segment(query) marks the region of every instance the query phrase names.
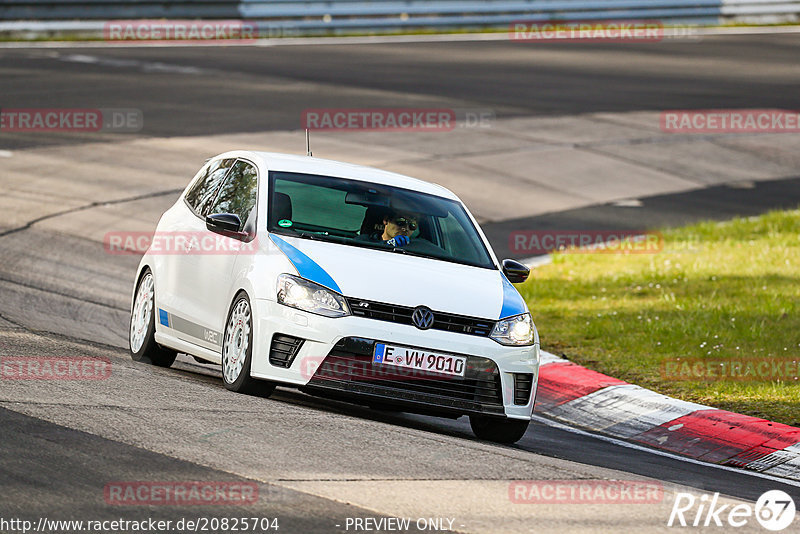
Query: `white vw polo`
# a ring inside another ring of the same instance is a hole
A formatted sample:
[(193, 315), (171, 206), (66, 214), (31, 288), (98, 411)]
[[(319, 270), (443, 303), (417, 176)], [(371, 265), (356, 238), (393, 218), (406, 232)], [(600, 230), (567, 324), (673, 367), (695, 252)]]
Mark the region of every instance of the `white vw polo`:
[(531, 417), (539, 369), (539, 337), (526, 304), (511, 282), (523, 282), (530, 271), (514, 260), (499, 262), (473, 216), (453, 193), (439, 185), (376, 169), (309, 157), (234, 150), (211, 159), (199, 171), (175, 204), (161, 216), (154, 238), (141, 261), (134, 286), (129, 340), (133, 360), (171, 366), (178, 351), (222, 366), (223, 384), (232, 391), (271, 393), (277, 384), (297, 387), (310, 394), (352, 401), (370, 406), (447, 417), (469, 416), (474, 433), (483, 439), (512, 444), (524, 435)]

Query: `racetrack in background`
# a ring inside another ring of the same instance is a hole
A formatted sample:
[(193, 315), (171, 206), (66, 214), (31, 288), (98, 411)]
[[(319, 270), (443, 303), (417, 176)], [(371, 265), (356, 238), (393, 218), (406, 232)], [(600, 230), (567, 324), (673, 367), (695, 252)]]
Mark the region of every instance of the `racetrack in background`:
[[(488, 524), (519, 532), (542, 511), (507, 507), (502, 491), (509, 479), (653, 478), (678, 485), (752, 500), (765, 490), (780, 487), (797, 496), (797, 488), (746, 474), (693, 465), (535, 424), (516, 448), (476, 442), (465, 422), (383, 413), (282, 390), (271, 400), (236, 396), (224, 390), (215, 370), (183, 361), (175, 369), (161, 370), (131, 363), (124, 352), (129, 298), (138, 257), (107, 255), (101, 245), (104, 232), (150, 230), (207, 156), (235, 147), (304, 152), (299, 113), (310, 107), (444, 107), (494, 110), (498, 121), (489, 130), (434, 134), (312, 133), (315, 155), (368, 163), (440, 181), (461, 195), (486, 226), (511, 223), (518, 230), (561, 212), (570, 225), (584, 215), (632, 226), (656, 213), (693, 212), (710, 216), (750, 213), (740, 196), (722, 194), (729, 183), (751, 184), (762, 209), (783, 205), (798, 196), (796, 134), (677, 138), (658, 131), (658, 111), (665, 108), (796, 107), (798, 40), (791, 36), (709, 37), (701, 42), (548, 46), (508, 43), (311, 46), (275, 49), (225, 48), (49, 50), (0, 50), (2, 107), (133, 107), (143, 110), (146, 127), (137, 134), (0, 133), (0, 149), (11, 152), (0, 160), (4, 220), (0, 222), (0, 323), (3, 354), (107, 354), (118, 371), (114, 381), (97, 388), (79, 384), (3, 384), (0, 406), (68, 429), (41, 428), (62, 436), (65, 447), (80, 448), (88, 437), (68, 430), (78, 429), (111, 441), (102, 462), (123, 446), (185, 460), (193, 465), (243, 476), (281, 487), (280, 498), (301, 506), (291, 488), (328, 498), (325, 513), (348, 513), (330, 494), (411, 493), (421, 515), (429, 511), (425, 503), (450, 504), (464, 517), (465, 531), (484, 531)], [(538, 523), (542, 530), (564, 531), (565, 515), (574, 530), (624, 530), (665, 524), (668, 513), (609, 507), (589, 510), (562, 509)], [(49, 449), (37, 460), (16, 440), (13, 444), (24, 499), (46, 465), (58, 462), (59, 449)], [(465, 518), (481, 488), (492, 486), (494, 503)], [(87, 475), (81, 491), (100, 491), (107, 478), (102, 469)], [(358, 504), (386, 514), (398, 510), (377, 497), (374, 507)], [(611, 206), (634, 193), (643, 207)], [(713, 162), (710, 167), (697, 166), (696, 145)], [(9, 426), (29, 428), (20, 416), (8, 416)], [(63, 504), (80, 509), (87, 493)], [(322, 522), (308, 525), (309, 531), (330, 532)], [(25, 500), (8, 501), (4, 505), (22, 510)], [(608, 521), (598, 526), (597, 515), (607, 511)], [(674, 153), (684, 157), (664, 167)], [(675, 200), (658, 204), (659, 194)]]

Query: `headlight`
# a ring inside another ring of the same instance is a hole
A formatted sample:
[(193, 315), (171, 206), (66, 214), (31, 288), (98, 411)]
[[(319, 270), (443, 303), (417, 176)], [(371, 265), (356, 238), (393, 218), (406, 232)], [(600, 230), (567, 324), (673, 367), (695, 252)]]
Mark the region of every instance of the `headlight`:
[(529, 313), (525, 313), (498, 321), (489, 337), (503, 345), (513, 345), (518, 346), (529, 345), (534, 342), (534, 327), (532, 319)]
[(278, 278), (277, 289), (277, 302), (284, 305), (328, 317), (340, 317), (350, 315), (349, 308), (343, 296), (320, 285), (302, 278), (282, 273)]

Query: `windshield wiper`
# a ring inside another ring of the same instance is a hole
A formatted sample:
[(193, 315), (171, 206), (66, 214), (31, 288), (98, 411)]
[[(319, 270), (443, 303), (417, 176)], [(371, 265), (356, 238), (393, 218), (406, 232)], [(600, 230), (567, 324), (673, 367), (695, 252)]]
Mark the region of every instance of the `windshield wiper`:
[(293, 235), (296, 237), (312, 240), (322, 241), (324, 239), (322, 239), (318, 236), (314, 234), (306, 232), (299, 232)]
[(301, 232), (297, 232), (292, 234), (285, 234), (294, 237), (322, 242), (337, 243), (341, 244), (345, 243), (349, 240), (343, 237), (326, 233), (321, 234), (308, 232)]
[(388, 249), (392, 252), (398, 253), (406, 255), (411, 255), (417, 257), (422, 257), (430, 259), (442, 259), (435, 256), (414, 251), (399, 247), (395, 247)]
[(441, 259), (434, 256), (414, 251), (411, 251), (405, 248), (395, 246), (393, 247), (388, 245), (383, 242), (376, 243), (376, 242), (348, 240), (345, 244), (351, 245), (363, 248), (369, 248), (369, 249), (386, 251), (401, 254), (432, 259)]

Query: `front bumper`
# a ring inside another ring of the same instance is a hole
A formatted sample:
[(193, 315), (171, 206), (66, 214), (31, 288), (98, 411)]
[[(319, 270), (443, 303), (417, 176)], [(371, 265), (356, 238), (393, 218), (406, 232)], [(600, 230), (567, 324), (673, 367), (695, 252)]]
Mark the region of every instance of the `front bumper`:
[[(256, 300), (254, 308), (254, 350), (251, 374), (255, 377), (302, 386), (312, 393), (351, 398), (370, 404), (392, 405), (407, 411), (455, 416), (466, 414), (502, 416), (518, 419), (530, 419), (535, 397), (539, 363), (539, 345), (512, 347), (503, 346), (489, 338), (434, 330), (420, 330), (412, 326), (351, 316), (332, 319), (293, 309), (268, 300)], [(438, 375), (408, 377), (388, 372), (386, 367), (371, 362), (374, 345), (377, 341), (438, 352), (468, 356), (467, 371), (464, 378)], [(290, 366), (286, 368), (269, 363), (269, 352), (275, 333), (304, 339)], [(520, 396), (520, 387), (530, 388), (530, 395)]]

